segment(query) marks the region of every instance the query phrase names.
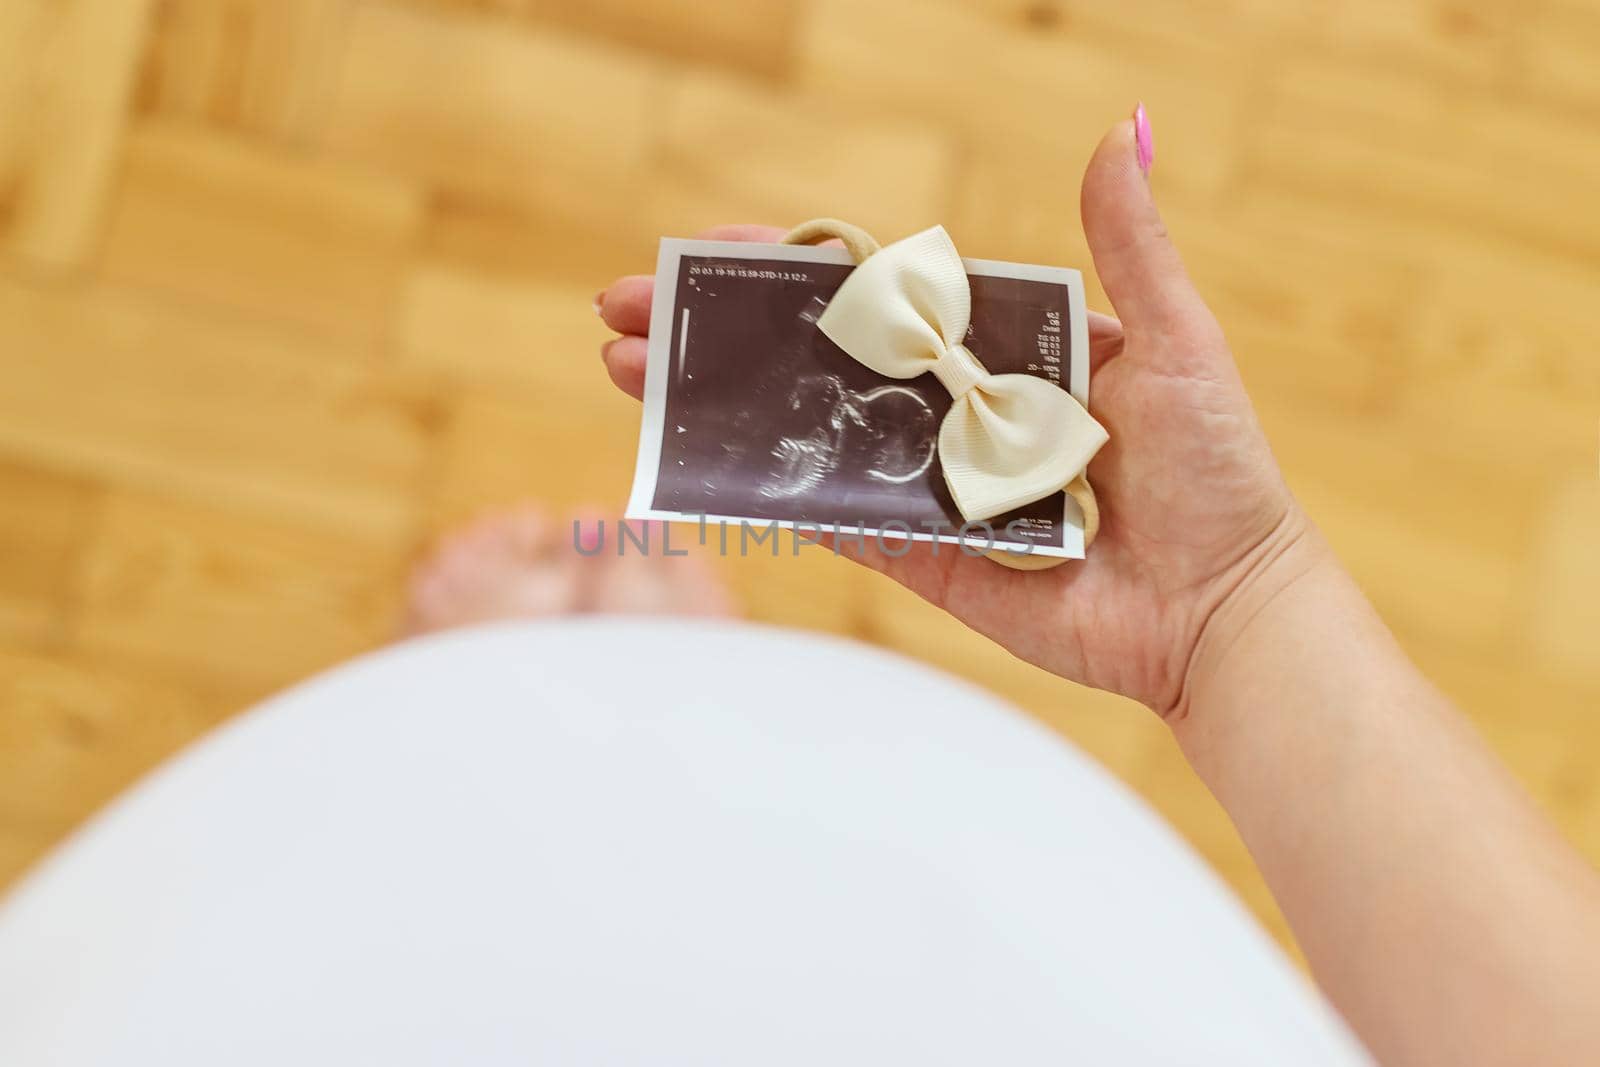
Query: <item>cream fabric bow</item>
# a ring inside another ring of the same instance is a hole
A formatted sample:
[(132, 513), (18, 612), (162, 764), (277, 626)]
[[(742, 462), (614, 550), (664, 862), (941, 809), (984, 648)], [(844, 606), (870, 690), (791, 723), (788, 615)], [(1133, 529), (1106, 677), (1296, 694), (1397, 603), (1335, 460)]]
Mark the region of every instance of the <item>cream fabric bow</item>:
[(1107, 432), (1070, 393), (1045, 379), (1022, 373), (990, 374), (964, 344), (970, 317), (970, 289), (962, 260), (943, 226), (937, 226), (885, 247), (861, 261), (832, 298), (816, 324), (826, 336), (857, 361), (888, 378), (909, 379), (931, 371), (955, 399), (939, 431), (938, 453), (947, 483), (962, 516), (973, 522), (988, 519), (1064, 489), (1079, 476), (1108, 437)]

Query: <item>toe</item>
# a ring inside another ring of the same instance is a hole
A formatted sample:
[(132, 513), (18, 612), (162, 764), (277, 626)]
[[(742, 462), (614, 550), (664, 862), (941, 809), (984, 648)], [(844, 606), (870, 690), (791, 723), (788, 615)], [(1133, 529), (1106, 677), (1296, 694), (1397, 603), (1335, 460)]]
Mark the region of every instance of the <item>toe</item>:
[(543, 510), (534, 505), (525, 504), (499, 517), (494, 530), (494, 542), (497, 548), (529, 560), (541, 559), (551, 556), (554, 542), (554, 530), (551, 522)]
[(594, 562), (593, 578), (588, 587), (590, 609), (602, 613), (692, 616), (724, 616), (734, 614), (733, 603), (721, 578), (702, 556), (676, 554), (692, 542), (692, 536), (672, 540), (673, 555), (666, 555), (666, 524), (651, 521), (637, 531), (649, 551), (640, 553), (631, 542), (623, 553), (607, 552)]

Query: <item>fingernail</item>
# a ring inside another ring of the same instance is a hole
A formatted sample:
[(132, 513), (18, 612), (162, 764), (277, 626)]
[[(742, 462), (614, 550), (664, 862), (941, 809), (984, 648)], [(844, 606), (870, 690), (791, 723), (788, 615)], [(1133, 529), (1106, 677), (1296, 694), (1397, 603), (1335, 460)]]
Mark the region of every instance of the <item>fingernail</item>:
[(1148, 177), (1153, 164), (1154, 152), (1152, 131), (1144, 105), (1141, 101), (1136, 107), (1133, 116), (1135, 127), (1137, 160), (1141, 171)]
[(603, 316), (603, 311), (602, 309), (606, 291), (602, 290), (596, 294), (593, 303), (593, 307), (594, 311), (597, 316)]

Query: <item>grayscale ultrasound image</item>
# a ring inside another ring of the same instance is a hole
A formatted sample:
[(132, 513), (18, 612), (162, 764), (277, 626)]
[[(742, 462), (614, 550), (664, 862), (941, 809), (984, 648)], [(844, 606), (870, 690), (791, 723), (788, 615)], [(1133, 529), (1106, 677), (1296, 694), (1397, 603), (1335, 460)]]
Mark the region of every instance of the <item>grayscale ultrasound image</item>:
[[(931, 373), (909, 380), (887, 379), (850, 358), (817, 329), (816, 320), (851, 268), (845, 265), (685, 256), (680, 264), (672, 331), (660, 465), (653, 504), (659, 510), (876, 528), (897, 520), (920, 532), (939, 522), (958, 529), (964, 521), (949, 494), (936, 455), (937, 433), (952, 399)], [(1053, 380), (1064, 389), (1070, 378), (1070, 301), (1067, 285), (972, 275), (972, 320), (966, 344), (992, 373), (1025, 372)], [(988, 521), (998, 531), (1015, 519), (1027, 519), (1029, 542), (1060, 547), (1063, 498), (1058, 494)]]

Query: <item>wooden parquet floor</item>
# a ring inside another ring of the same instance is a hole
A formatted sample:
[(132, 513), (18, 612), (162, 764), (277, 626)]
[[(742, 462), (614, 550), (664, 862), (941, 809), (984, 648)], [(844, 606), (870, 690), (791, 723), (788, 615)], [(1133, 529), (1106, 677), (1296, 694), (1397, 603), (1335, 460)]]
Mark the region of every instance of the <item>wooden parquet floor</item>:
[[(637, 409), (611, 389), (597, 359), (592, 294), (614, 275), (651, 269), (655, 238), (723, 222), (846, 216), (890, 237), (942, 220), (968, 255), (1089, 266), (1077, 219), (1077, 178), (1100, 132), (1144, 99), (1155, 123), (1157, 194), (1194, 274), (1224, 321), (1288, 476), (1408, 647), (1458, 700), (1574, 842), (1600, 859), (1600, 479), (1600, 3), (1577, 0), (1145, 0), (5, 0), (0, 3), (0, 884), (12, 879), (124, 784), (204, 729), (275, 689), (388, 639), (406, 566), (432, 533), (479, 509), (524, 498), (619, 507), (631, 472)], [(1237, 838), (1149, 714), (1030, 670), (847, 561), (730, 560), (726, 568), (756, 618), (850, 634), (936, 662), (1004, 693), (1095, 754), (1171, 819), (1281, 938), (1286, 932)]]

